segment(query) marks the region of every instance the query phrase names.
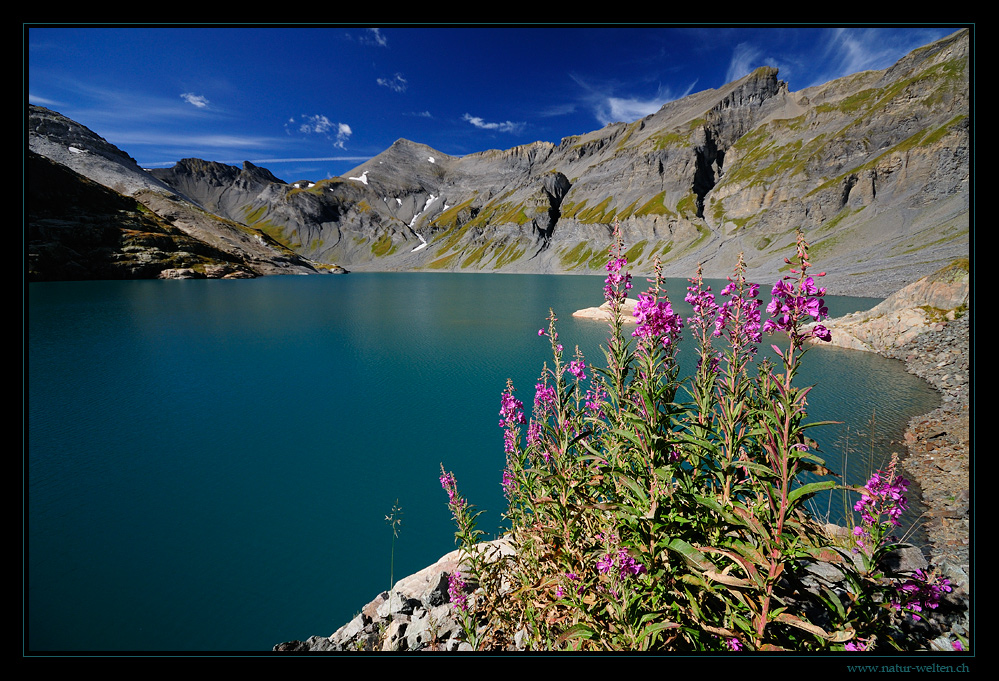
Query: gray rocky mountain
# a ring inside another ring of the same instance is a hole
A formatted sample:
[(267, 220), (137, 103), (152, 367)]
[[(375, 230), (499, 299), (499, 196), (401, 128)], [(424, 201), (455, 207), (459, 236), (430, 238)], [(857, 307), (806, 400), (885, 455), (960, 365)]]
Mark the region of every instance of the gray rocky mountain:
[[(666, 276), (687, 277), (703, 262), (705, 277), (725, 277), (743, 251), (750, 277), (765, 282), (783, 269), (800, 227), (812, 245), (813, 265), (830, 273), (824, 284), (832, 294), (884, 296), (970, 252), (969, 32), (963, 31), (914, 51), (886, 70), (862, 72), (793, 94), (773, 68), (761, 68), (735, 82), (674, 101), (641, 120), (609, 126), (553, 144), (545, 142), (454, 157), (404, 138), (340, 178), (286, 183), (248, 162), (241, 168), (193, 159), (147, 173), (135, 167), (116, 177), (97, 176), (117, 150), (92, 146), (88, 157), (65, 150), (68, 141), (57, 135), (54, 149), (35, 139), (46, 131), (37, 125), (30, 130), (32, 149), (105, 184), (154, 195), (177, 211), (179, 202), (214, 215), (237, 230), (248, 230), (312, 263), (338, 263), (352, 270), (411, 270), (601, 273), (615, 222), (619, 223), (634, 273), (651, 273), (656, 257), (663, 261)], [(115, 172), (128, 165), (119, 157)], [(206, 230), (191, 234), (209, 240)]]
[[(311, 274), (330, 269), (315, 264), (258, 230), (219, 216), (143, 171), (132, 158), (85, 127), (44, 107), (31, 106), (27, 122), (29, 147), (25, 161), (27, 208), (27, 276), (29, 280), (148, 278), (252, 277), (271, 274)], [(264, 170), (269, 181), (280, 182)]]

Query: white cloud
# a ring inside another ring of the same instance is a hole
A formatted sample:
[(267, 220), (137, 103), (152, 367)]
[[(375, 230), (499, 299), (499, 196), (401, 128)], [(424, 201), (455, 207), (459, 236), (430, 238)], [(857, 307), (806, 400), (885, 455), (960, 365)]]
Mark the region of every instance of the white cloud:
[(333, 123), (327, 116), (320, 114), (314, 115), (303, 115), (298, 122), (295, 118), (289, 119), (286, 129), (290, 132), (292, 127), (297, 126), (297, 131), (306, 134), (321, 134), (333, 141), (335, 147), (345, 148), (345, 143), (352, 136), (352, 131), (349, 125), (341, 122)]
[[(29, 103), (40, 106), (50, 107), (59, 105), (58, 101), (49, 99), (35, 95), (29, 94)], [(426, 114), (429, 116), (429, 113)]]
[(351, 128), (346, 123), (339, 123), (336, 138), (335, 147), (344, 148), (345, 143), (352, 134)]
[(539, 116), (548, 117), (553, 117), (574, 114), (577, 108), (577, 103), (568, 102), (568, 103), (555, 104), (548, 107), (537, 112)]
[(407, 88), (407, 81), (400, 73), (396, 73), (390, 78), (378, 78), (376, 82), (380, 85), (388, 88), (396, 92), (404, 92)]
[(371, 156), (336, 156), (332, 157), (314, 157), (292, 158), (263, 158), (250, 161), (255, 164), (280, 163), (324, 162), (335, 161), (342, 161), (361, 162), (370, 160)]
[(502, 122), (488, 122), (480, 117), (472, 116), (467, 113), (463, 115), (463, 120), (467, 121), (477, 128), (489, 130), (495, 130), (500, 132), (519, 133), (523, 128), (525, 123), (508, 121)]
[(618, 122), (631, 122), (656, 112), (665, 104), (687, 95), (691, 92), (696, 82), (691, 84), (685, 92), (678, 94), (661, 88), (654, 97), (621, 97), (613, 94), (614, 84), (605, 84), (594, 87), (576, 75), (569, 75), (585, 91), (580, 98), (592, 111), (595, 117), (602, 125)]
[(307, 133), (326, 134), (333, 128), (333, 123), (324, 115), (319, 114), (317, 115), (303, 115), (303, 119), (298, 128), (300, 132)]
[(167, 147), (189, 150), (183, 153), (198, 153), (193, 151), (200, 148), (227, 149), (237, 148), (242, 149), (256, 148), (261, 149), (282, 144), (281, 138), (256, 137), (220, 134), (214, 135), (191, 135), (187, 134), (150, 132), (145, 130), (137, 131), (114, 131), (107, 139), (113, 138), (113, 143), (121, 147), (144, 147), (148, 146)]
[(368, 30), (370, 33), (365, 41), (383, 47), (387, 46), (387, 38), (381, 34), (379, 28), (369, 28)]
[(209, 102), (203, 95), (196, 95), (193, 93), (182, 93), (180, 97), (197, 108), (204, 108), (208, 106)]
[(802, 87), (820, 84), (865, 70), (878, 70), (887, 68), (910, 51), (946, 35), (950, 31), (927, 27), (923, 29), (916, 28), (896, 29), (864, 28), (838, 28), (825, 30), (818, 42), (818, 52), (807, 69), (803, 68)]

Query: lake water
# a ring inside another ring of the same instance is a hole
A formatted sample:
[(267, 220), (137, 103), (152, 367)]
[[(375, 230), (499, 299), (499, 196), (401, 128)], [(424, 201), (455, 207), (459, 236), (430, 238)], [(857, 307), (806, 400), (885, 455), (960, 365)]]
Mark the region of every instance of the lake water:
[[(500, 392), (511, 377), (526, 405), (551, 348), (537, 333), (552, 306), (560, 317), (559, 336), (569, 352), (577, 343), (588, 359), (598, 361), (607, 325), (570, 317), (574, 310), (602, 303), (602, 277), (581, 276), (395, 273), (353, 273), (347, 276), (265, 278), (241, 281), (73, 282), (30, 284), (27, 321), (26, 646), (31, 651), (258, 651), (288, 640), (331, 634), (390, 584), (392, 532), (385, 519), (398, 499), (403, 519), (395, 546), (394, 579), (421, 569), (454, 548), (453, 528), (438, 478), (442, 461), (471, 502), (485, 511), (481, 527), (494, 532), (504, 506), (499, 482), (504, 460), (498, 417)], [(839, 420), (846, 425), (812, 430), (835, 470), (841, 466), (842, 441), (849, 435), (851, 483), (866, 479), (871, 438), (859, 435), (874, 415), (876, 455), (892, 451), (909, 417), (932, 410), (940, 401), (924, 382), (906, 373), (900, 363), (861, 352), (819, 347), (808, 354), (799, 385), (818, 384), (810, 396), (810, 420)], [(833, 316), (872, 306), (874, 299), (827, 298)], [(684, 280), (669, 281), (675, 306), (686, 316)], [(681, 349), (682, 373), (691, 373), (693, 352)]]

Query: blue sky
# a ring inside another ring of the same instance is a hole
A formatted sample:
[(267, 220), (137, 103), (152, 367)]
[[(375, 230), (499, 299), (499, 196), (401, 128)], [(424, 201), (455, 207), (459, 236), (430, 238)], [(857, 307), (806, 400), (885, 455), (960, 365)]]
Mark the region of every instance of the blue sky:
[(959, 27), (773, 27), (708, 25), (663, 27), (413, 27), (409, 26), (235, 27), (67, 27), (32, 25), (26, 33), (28, 101), (53, 109), (79, 122), (131, 155), (144, 167), (170, 167), (180, 158), (193, 157), (237, 165), (248, 159), (287, 181), (340, 176), (403, 137), (454, 156), (586, 133), (615, 121), (634, 121), (687, 94), (721, 86), (763, 65), (777, 66), (792, 92), (862, 70), (886, 68), (911, 50), (952, 33)]

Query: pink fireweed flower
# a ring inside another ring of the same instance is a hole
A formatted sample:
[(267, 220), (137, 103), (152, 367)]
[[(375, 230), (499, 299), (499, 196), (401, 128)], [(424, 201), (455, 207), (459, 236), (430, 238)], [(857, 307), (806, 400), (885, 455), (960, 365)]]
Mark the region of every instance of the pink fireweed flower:
[(449, 585), (448, 592), (450, 601), (456, 609), (464, 612), (469, 609), (467, 595), (465, 594), (466, 584), (463, 580), (459, 571), (454, 571), (449, 577)]
[(458, 495), (455, 478), (452, 473), (444, 471), (442, 464), (440, 480), (442, 487), (449, 497), (449, 506), (456, 519), (465, 507), (466, 501)]
[(921, 570), (917, 570), (912, 577), (898, 587), (892, 606), (897, 611), (904, 611), (910, 614), (914, 621), (920, 621), (923, 609), (936, 609), (939, 605), (940, 601), (944, 594), (952, 591), (949, 579), (938, 575), (930, 575)]
[(614, 233), (614, 241), (609, 249), (610, 257), (604, 268), (608, 273), (605, 280), (604, 293), (605, 299), (618, 309), (625, 299), (632, 286), (631, 281), (633, 276), (629, 273), (621, 274), (621, 271), (627, 263), (627, 259), (621, 255), (622, 243), (620, 238), (619, 225), (615, 224)]
[[(795, 345), (799, 345), (808, 338), (815, 338), (828, 342), (831, 338), (831, 334), (827, 328), (819, 324), (806, 331), (801, 328), (809, 317), (817, 323), (828, 317), (828, 309), (823, 301), (827, 289), (816, 286), (814, 278), (805, 274), (810, 266), (807, 257), (807, 244), (799, 231), (798, 242), (798, 259), (801, 264), (800, 270), (792, 269), (792, 273), (799, 275), (797, 284), (789, 283), (796, 278), (788, 276), (777, 282), (771, 291), (772, 299), (766, 310), (772, 318), (766, 321), (763, 326), (763, 332), (770, 333), (781, 331), (787, 333)], [(824, 272), (817, 276), (825, 276)]]
[[(563, 575), (570, 583), (574, 582), (579, 583), (579, 577), (575, 573), (567, 572)], [(556, 586), (556, 598), (562, 598), (565, 594), (565, 590), (561, 583)], [(584, 588), (578, 584), (575, 586), (577, 594), (582, 595)]]
[(702, 280), (699, 278), (689, 280), (693, 285), (686, 288), (688, 292), (684, 299), (693, 307), (694, 316), (688, 318), (688, 324), (693, 327), (706, 327), (705, 320), (712, 319), (715, 315), (718, 306), (715, 300), (714, 294), (710, 293), (712, 287), (708, 286), (702, 289)]
[(503, 434), (504, 446), (504, 452), (508, 455), (515, 454), (517, 450), (516, 441), (516, 435), (514, 431), (510, 429), (506, 429)]
[(738, 639), (733, 637), (734, 638), (729, 638), (726, 642), (730, 650), (734, 651), (738, 651), (742, 650), (743, 646)]
[(545, 412), (550, 407), (555, 404), (556, 396), (555, 388), (539, 383), (536, 386), (536, 391), (534, 405), (536, 411)]
[(607, 395), (599, 384), (590, 388), (584, 396), (584, 401), (586, 409), (595, 417), (602, 418), (603, 412), (604, 399)]
[(670, 301), (665, 298), (660, 300), (655, 292), (647, 292), (639, 295), (639, 301), (633, 313), (638, 326), (631, 336), (641, 339), (638, 341), (647, 348), (661, 344), (666, 348), (676, 345), (683, 327), (683, 321), (681, 316), (673, 311)]
[(585, 369), (585, 363), (580, 360), (572, 360), (568, 366), (568, 370), (577, 380), (586, 380)]
[(860, 491), (861, 497), (854, 505), (853, 509), (861, 514), (861, 523), (854, 528), (855, 554), (860, 549), (875, 550), (879, 547), (893, 527), (899, 527), (901, 517), (907, 508), (907, 498), (905, 494), (910, 482), (895, 473), (899, 458), (894, 454), (887, 469), (875, 472)]
[(442, 487), (447, 493), (449, 497), (449, 503), (453, 503), (457, 497), (456, 482), (452, 473), (442, 471), (442, 475), (440, 476), (440, 480)]
[(515, 479), (513, 473), (508, 469), (504, 469), (502, 476), (501, 486), (507, 499), (511, 498), (515, 483)]
[(512, 385), (508, 384), (508, 388), (501, 394), (501, 409), (499, 413), (502, 418), (500, 421), (500, 427), (505, 427), (522, 424), (526, 423), (523, 411), (523, 403), (514, 397)]
[(744, 351), (750, 355), (756, 354), (757, 346), (762, 340), (760, 319), (762, 302), (757, 298), (759, 286), (753, 283), (745, 282), (742, 276), (742, 262), (740, 258), (737, 280), (730, 280), (720, 293), (720, 295), (730, 298), (718, 308), (713, 335), (717, 337), (726, 336), (733, 349), (740, 353)]
[(621, 578), (633, 576), (646, 572), (645, 567), (628, 554), (627, 550), (622, 548), (615, 553), (606, 553), (596, 564), (597, 571), (603, 574), (608, 574), (616, 570), (617, 575)]
[(528, 426), (527, 435), (527, 442), (528, 446), (537, 446), (541, 440), (541, 426), (539, 422), (533, 419)]
[(720, 353), (713, 349), (711, 339), (714, 333), (714, 327), (718, 309), (714, 294), (710, 293), (712, 287), (703, 285), (702, 268), (698, 266), (696, 276), (688, 280), (692, 284), (686, 288), (688, 292), (684, 299), (692, 306), (694, 314), (686, 320), (694, 338), (698, 341), (700, 355), (697, 364), (698, 373), (705, 370), (711, 373), (718, 373)]

